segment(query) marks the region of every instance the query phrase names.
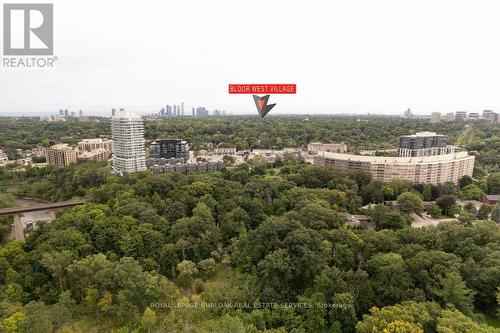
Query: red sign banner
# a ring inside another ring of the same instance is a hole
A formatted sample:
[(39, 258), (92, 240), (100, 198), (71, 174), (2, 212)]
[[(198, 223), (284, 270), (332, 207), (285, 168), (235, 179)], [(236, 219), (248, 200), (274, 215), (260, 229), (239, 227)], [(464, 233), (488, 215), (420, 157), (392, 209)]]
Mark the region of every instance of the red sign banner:
[(230, 94), (296, 94), (296, 84), (229, 84), (228, 89)]

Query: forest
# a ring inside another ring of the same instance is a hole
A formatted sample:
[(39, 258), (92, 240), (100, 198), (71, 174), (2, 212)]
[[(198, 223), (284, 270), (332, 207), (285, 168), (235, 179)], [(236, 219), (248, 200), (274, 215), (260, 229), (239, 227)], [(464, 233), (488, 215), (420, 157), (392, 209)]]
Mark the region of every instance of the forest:
[[(40, 198), (50, 202), (85, 197), (87, 204), (59, 211), (57, 218), (31, 232), (24, 243), (9, 240), (9, 218), (0, 218), (0, 331), (11, 332), (324, 332), (397, 333), (500, 332), (500, 206), (458, 206), (458, 200), (478, 200), (485, 194), (500, 194), (499, 153), (499, 127), (478, 126), (470, 129), (461, 124), (430, 124), (383, 118), (359, 121), (354, 118), (270, 118), (263, 123), (251, 118), (222, 118), (208, 120), (208, 125), (197, 119), (146, 122), (146, 137), (172, 136), (192, 140), (195, 147), (228, 145), (245, 148), (305, 145), (314, 140), (347, 142), (353, 150), (393, 148), (399, 135), (426, 129), (449, 135), (452, 141), (479, 155), (474, 177), (462, 177), (460, 184), (420, 185), (398, 180), (386, 184), (375, 180), (367, 173), (359, 171), (346, 172), (305, 164), (289, 156), (271, 163), (256, 158), (238, 166), (228, 163), (222, 171), (196, 174), (154, 174), (148, 171), (123, 177), (114, 176), (106, 163), (87, 163), (61, 168), (27, 168), (24, 172), (0, 167), (0, 208), (13, 205), (15, 197)], [(108, 134), (104, 121), (87, 132), (74, 124), (42, 124), (25, 120), (24, 134), (1, 130), (1, 142), (6, 151), (46, 144)], [(458, 216), (457, 221), (419, 229), (411, 227), (410, 215), (425, 212), (437, 218)], [(351, 228), (347, 223), (348, 214), (368, 214), (374, 221), (375, 229)], [(11, 119), (11, 129), (24, 121)], [(436, 202), (424, 207), (424, 201)]]

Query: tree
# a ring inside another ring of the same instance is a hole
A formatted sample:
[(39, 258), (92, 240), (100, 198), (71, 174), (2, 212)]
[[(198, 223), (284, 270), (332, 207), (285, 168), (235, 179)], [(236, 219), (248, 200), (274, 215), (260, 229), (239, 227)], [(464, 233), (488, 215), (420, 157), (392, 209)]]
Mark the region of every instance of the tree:
[(473, 184), (470, 184), (460, 189), (459, 196), (464, 200), (479, 200), (483, 197), (484, 193), (482, 189), (477, 186)]
[(209, 258), (198, 262), (196, 266), (197, 266), (200, 272), (200, 274), (204, 279), (208, 279), (214, 276), (216, 272), (216, 264), (214, 259), (213, 258)]
[(475, 206), (472, 202), (468, 202), (464, 207), (464, 210), (469, 213), (475, 216), (477, 214), (477, 210)]
[(196, 331), (202, 333), (243, 333), (247, 332), (244, 325), (242, 321), (239, 317), (235, 316), (233, 317), (226, 313), (224, 316), (202, 322), (199, 326)]
[(109, 292), (105, 292), (97, 304), (98, 307), (101, 312), (105, 314), (109, 313), (111, 309), (112, 305), (113, 295)]
[(430, 215), (434, 218), (436, 219), (441, 217), (442, 215), (442, 213), (440, 207), (434, 204), (427, 209), (427, 210)]
[(423, 200), (427, 201), (431, 201), (433, 198), (432, 185), (430, 184), (425, 184), (423, 187), (422, 193), (423, 197)]
[(481, 325), (473, 321), (471, 318), (467, 317), (458, 310), (443, 310), (440, 315), (437, 321), (436, 330), (437, 333), (466, 333), (470, 332), (481, 333), (495, 333), (489, 326), (485, 325)]
[(353, 297), (350, 293), (340, 293), (335, 295), (331, 302), (337, 306), (331, 309), (329, 315), (331, 323), (336, 321), (340, 323), (340, 327), (342, 327), (342, 331), (347, 333), (355, 331), (355, 327), (357, 320), (356, 316), (355, 301)]
[(391, 208), (384, 205), (377, 205), (373, 211), (372, 217), (378, 229), (400, 229), (407, 226), (411, 223), (410, 219), (405, 215), (391, 209)]
[(468, 224), (472, 223), (475, 219), (475, 216), (472, 214), (466, 211), (463, 211), (459, 214), (458, 221), (463, 224)]
[(413, 213), (420, 213), (422, 208), (422, 200), (420, 196), (420, 195), (414, 193), (408, 192), (404, 192), (397, 197), (398, 205), (400, 210), (408, 214)]
[[(357, 322), (356, 329), (358, 333), (373, 333), (378, 332), (382, 333), (389, 332), (401, 332), (423, 333), (425, 327), (427, 332), (432, 332), (432, 327), (435, 326), (435, 322), (440, 313), (441, 308), (438, 304), (431, 302), (417, 302), (411, 301), (391, 306), (387, 306), (382, 308), (374, 307), (370, 310), (370, 314), (364, 314), (362, 321)], [(398, 331), (397, 328), (402, 329)]]
[(409, 322), (398, 320), (396, 320), (390, 323), (384, 328), (383, 333), (424, 333), (424, 331), (420, 325), (418, 324), (414, 324)]
[(483, 220), (488, 219), (489, 213), (490, 213), (490, 209), (489, 206), (483, 204), (479, 209), (476, 216), (478, 220)]
[(157, 317), (156, 312), (149, 307), (146, 307), (146, 308), (141, 319), (140, 327), (141, 331), (147, 332), (149, 333), (151, 332), (151, 328), (155, 325), (157, 321)]
[(58, 325), (54, 325), (57, 320), (57, 316), (63, 315), (60, 313), (53, 313), (50, 307), (46, 305), (42, 302), (37, 302), (33, 301), (24, 306), (24, 312), (26, 315), (25, 320), (22, 322), (20, 332), (41, 333), (52, 332), (56, 329)]
[(491, 208), (491, 218), (496, 224), (500, 223), (500, 204), (498, 203)]
[(443, 213), (449, 217), (450, 209), (456, 202), (456, 197), (453, 195), (443, 195), (438, 198), (437, 197), (436, 203), (441, 209)]
[(371, 282), (378, 297), (380, 304), (384, 304), (397, 303), (403, 299), (410, 288), (411, 284), (411, 278), (405, 268), (405, 262), (399, 254), (393, 253), (381, 253), (373, 256), (367, 263), (368, 268), (371, 278), (370, 282)]
[(44, 267), (47, 268), (54, 278), (58, 280), (60, 289), (61, 292), (65, 291), (65, 270), (68, 265), (72, 262), (73, 258), (73, 252), (66, 250), (60, 252), (54, 251), (43, 254), (41, 262)]
[(24, 312), (20, 311), (19, 311), (17, 312), (16, 312), (10, 316), (3, 320), (0, 327), (8, 333), (14, 333), (19, 332), (21, 327), (22, 327), (25, 320), (26, 320), (26, 316)]
[(490, 194), (499, 194), (500, 192), (500, 172), (495, 172), (497, 173), (492, 173), (488, 176), (486, 180), (487, 184), (487, 193)]
[(178, 279), (179, 283), (183, 286), (188, 287), (191, 285), (193, 279), (198, 273), (198, 269), (196, 268), (196, 264), (188, 260), (184, 260), (178, 264), (177, 267), (178, 275)]
[(497, 298), (498, 307), (497, 316), (500, 316), (500, 287), (498, 287), (498, 290), (496, 298)]
[(14, 303), (22, 303), (23, 299), (23, 290), (22, 286), (17, 283), (10, 283), (5, 286), (4, 290), (4, 294), (2, 298), (4, 298), (8, 301)]
[(474, 308), (473, 304), (475, 292), (467, 288), (459, 273), (455, 271), (447, 273), (445, 277), (440, 279), (439, 283), (440, 283), (439, 289), (438, 289), (433, 292), (442, 299), (443, 304), (451, 304), (453, 305), (464, 314), (471, 316)]
[(232, 156), (228, 155), (224, 155), (223, 157), (223, 161), (225, 166), (231, 166), (235, 164), (235, 158)]
[(322, 306), (325, 302), (325, 297), (323, 293), (319, 292), (315, 293), (309, 297), (299, 296), (299, 302), (310, 305), (301, 311), (303, 319), (304, 326), (307, 332), (319, 332), (325, 327), (326, 323), (325, 317), (327, 311), (326, 307)]
[(473, 180), (471, 176), (465, 175), (459, 179), (459, 187), (462, 188), (469, 185), (473, 184)]
[(291, 287), (290, 283), (293, 278), (293, 274), (292, 259), (286, 249), (279, 249), (267, 255), (264, 259), (259, 262), (257, 266), (260, 278), (260, 282), (263, 290), (268, 290), (270, 294), (286, 294), (290, 292)]

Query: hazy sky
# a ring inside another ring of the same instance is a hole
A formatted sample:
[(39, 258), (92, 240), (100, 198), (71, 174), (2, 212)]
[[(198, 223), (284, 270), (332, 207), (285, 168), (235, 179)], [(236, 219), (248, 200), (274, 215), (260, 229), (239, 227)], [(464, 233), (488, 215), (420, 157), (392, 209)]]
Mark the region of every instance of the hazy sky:
[(83, 109), (86, 114), (109, 113), (113, 107), (142, 112), (157, 112), (163, 105), (184, 102), (188, 111), (193, 106), (205, 105), (209, 110), (224, 109), (231, 113), (257, 113), (251, 95), (228, 95), (227, 88), (228, 83), (297, 83), (297, 95), (272, 95), (269, 103), (278, 103), (271, 113), (375, 113), (398, 114), (409, 106), (415, 113), (446, 112), (462, 110), (479, 112), (484, 109), (500, 109), (500, 0), (468, 0), (376, 0), (332, 1), (258, 0), (250, 1), (228, 0), (165, 1), (91, 0), (55, 0), (55, 54), (59, 59), (53, 70), (25, 70), (0, 68), (0, 115), (56, 112), (60, 108), (75, 110)]

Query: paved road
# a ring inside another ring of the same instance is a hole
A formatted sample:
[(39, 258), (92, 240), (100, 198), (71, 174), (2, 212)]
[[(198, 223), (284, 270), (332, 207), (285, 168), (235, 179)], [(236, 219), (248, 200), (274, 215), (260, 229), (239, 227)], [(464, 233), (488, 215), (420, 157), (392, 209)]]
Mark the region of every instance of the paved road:
[(431, 226), (436, 226), (441, 223), (449, 222), (453, 221), (457, 221), (457, 219), (450, 218), (448, 219), (436, 219), (424, 217), (422, 217), (414, 213), (413, 212), (410, 216), (412, 220), (412, 222), (411, 227), (415, 228), (419, 228)]

